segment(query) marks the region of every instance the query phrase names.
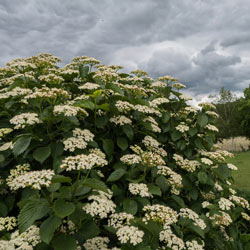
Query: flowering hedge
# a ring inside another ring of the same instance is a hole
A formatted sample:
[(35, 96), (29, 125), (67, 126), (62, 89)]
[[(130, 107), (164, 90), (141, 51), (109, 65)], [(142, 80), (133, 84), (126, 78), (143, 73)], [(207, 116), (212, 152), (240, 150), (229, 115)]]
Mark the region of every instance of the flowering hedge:
[(60, 59), (47, 53), (25, 59), (17, 59), (7, 63), (6, 67), (0, 69), (0, 222), (0, 249), (41, 249), (69, 250), (82, 249), (90, 250), (101, 249), (124, 250), (189, 249), (249, 249), (249, 230), (246, 224), (250, 222), (248, 201), (241, 197), (230, 187), (232, 180), (231, 171), (236, 169), (235, 165), (225, 163), (225, 157), (232, 157), (229, 152), (214, 149), (213, 143), (217, 129), (213, 124), (217, 114), (213, 111), (214, 105), (203, 103), (200, 110), (190, 106), (186, 102), (189, 98), (179, 91), (186, 86), (169, 76), (159, 77), (157, 81), (149, 77), (146, 72), (138, 70), (127, 74), (118, 72), (122, 67), (113, 65), (109, 66), (102, 65), (97, 59), (86, 57), (77, 57), (64, 67), (57, 67)]

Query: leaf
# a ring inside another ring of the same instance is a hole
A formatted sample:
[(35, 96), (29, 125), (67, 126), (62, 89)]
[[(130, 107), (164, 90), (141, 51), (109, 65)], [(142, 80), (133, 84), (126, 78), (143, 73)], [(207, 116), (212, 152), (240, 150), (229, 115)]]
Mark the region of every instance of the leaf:
[(206, 172), (202, 171), (201, 170), (198, 174), (198, 179), (200, 183), (205, 184), (207, 183), (208, 176), (207, 176)]
[(130, 140), (132, 140), (134, 135), (134, 133), (132, 127), (128, 125), (124, 125), (123, 127), (122, 125), (122, 128), (124, 132), (129, 139)]
[(101, 89), (97, 89), (99, 90), (94, 91), (93, 96), (96, 98), (100, 96), (102, 94), (102, 90)]
[(104, 182), (100, 181), (100, 180), (92, 178), (89, 178), (83, 182), (83, 185), (90, 187), (94, 189), (103, 191), (104, 192), (108, 193), (108, 189)]
[(97, 117), (96, 120), (96, 124), (97, 128), (102, 128), (106, 125), (108, 121), (108, 117), (106, 116), (100, 116), (102, 117)]
[(55, 214), (61, 218), (63, 218), (67, 216), (68, 216), (74, 212), (75, 208), (75, 207), (74, 203), (70, 202), (66, 202), (65, 200), (61, 199), (57, 199), (54, 203), (53, 208), (55, 212)]
[(119, 168), (121, 169), (118, 169), (111, 173), (107, 180), (107, 182), (112, 182), (120, 179), (126, 172), (126, 170)]
[(177, 148), (181, 150), (181, 151), (185, 149), (186, 148), (186, 144), (185, 140), (181, 140), (177, 142)]
[(64, 250), (62, 249), (69, 250), (76, 250), (77, 248), (76, 239), (72, 236), (63, 234), (59, 234), (61, 235), (56, 236), (52, 243), (54, 248), (52, 249), (57, 250)]
[(81, 231), (80, 231), (83, 236), (84, 239), (86, 240), (92, 238), (93, 238), (99, 235), (100, 231), (99, 227), (92, 221), (89, 221), (85, 223), (82, 226), (82, 227)]
[(185, 203), (182, 198), (178, 197), (180, 196), (172, 195), (171, 197), (181, 208), (185, 208), (186, 207)]
[(158, 186), (160, 187), (163, 192), (167, 191), (169, 189), (169, 185), (167, 184), (167, 180), (164, 176), (161, 176), (157, 177), (157, 178), (155, 182), (157, 185)]
[(175, 131), (171, 133), (171, 138), (174, 142), (178, 140), (182, 137), (182, 133), (176, 130)]
[(202, 114), (199, 114), (197, 118), (197, 123), (201, 126), (199, 127), (204, 127), (208, 122), (208, 118), (206, 114), (200, 113)]
[(189, 196), (194, 200), (197, 200), (198, 196), (198, 192), (196, 188), (194, 188), (189, 192)]
[(109, 157), (113, 154), (114, 150), (114, 144), (112, 140), (110, 139), (104, 139), (103, 142), (103, 148), (105, 152)]
[(195, 146), (199, 149), (204, 149), (204, 147), (202, 143), (202, 140), (200, 138), (196, 138), (194, 142), (195, 142)]
[(40, 219), (46, 215), (50, 210), (49, 204), (47, 200), (43, 199), (35, 199), (28, 201), (21, 210), (18, 216), (18, 221), (19, 229), (21, 233), (23, 232), (33, 224), (36, 220)]
[(43, 222), (40, 227), (40, 237), (42, 241), (48, 244), (49, 244), (52, 239), (57, 228), (61, 225), (62, 221), (62, 219), (54, 215), (52, 215)]
[(203, 238), (205, 237), (203, 230), (198, 226), (195, 225), (191, 223), (190, 223), (187, 225), (188, 227), (189, 228), (194, 232), (196, 233)]
[(91, 191), (91, 188), (89, 187), (80, 185), (80, 186), (77, 187), (75, 191), (74, 196), (81, 196), (86, 194)]
[(138, 205), (137, 207), (137, 202), (133, 200), (129, 199), (127, 199), (123, 201), (123, 206), (124, 212), (134, 215), (137, 213)]
[(88, 75), (89, 69), (89, 67), (87, 66), (80, 65), (79, 68), (79, 72), (81, 77), (84, 78)]
[(4, 202), (0, 201), (0, 216), (2, 217), (6, 217), (8, 214), (8, 208)]
[(0, 163), (4, 162), (5, 158), (4, 155), (0, 154)]
[(95, 109), (95, 105), (92, 101), (86, 100), (80, 100), (82, 101), (78, 101), (73, 105), (76, 106), (88, 109), (93, 110)]
[(151, 194), (161, 196), (162, 194), (161, 189), (157, 186), (153, 184), (148, 184), (147, 187), (148, 185), (148, 189)]
[(109, 81), (106, 85), (106, 88), (110, 89), (122, 95), (124, 94), (124, 93), (121, 88), (120, 89), (117, 85), (110, 82)]
[(126, 138), (124, 137), (118, 137), (117, 140), (117, 144), (123, 151), (127, 149), (128, 147), (128, 142)]
[(52, 183), (63, 183), (64, 182), (71, 183), (71, 181), (72, 181), (70, 177), (66, 177), (62, 175), (53, 175), (52, 179)]
[(110, 106), (109, 103), (103, 103), (105, 104), (98, 105), (97, 108), (99, 108), (105, 111), (109, 111), (110, 110)]
[(192, 137), (196, 134), (197, 134), (198, 131), (197, 128), (190, 128), (188, 132), (188, 134)]
[(41, 147), (36, 149), (33, 153), (33, 158), (42, 164), (50, 155), (51, 153), (51, 148), (48, 146), (44, 147)]
[(169, 120), (171, 116), (170, 117), (170, 113), (166, 112), (165, 111), (162, 115), (162, 121), (163, 123), (167, 123)]
[(13, 153), (15, 157), (21, 154), (29, 147), (32, 137), (30, 136), (23, 136), (19, 138), (14, 144), (13, 149)]

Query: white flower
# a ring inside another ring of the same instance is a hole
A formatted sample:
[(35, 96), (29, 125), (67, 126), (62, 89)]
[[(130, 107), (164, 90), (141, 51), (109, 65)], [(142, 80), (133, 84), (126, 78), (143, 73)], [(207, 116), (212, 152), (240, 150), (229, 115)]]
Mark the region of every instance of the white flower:
[(122, 156), (120, 159), (120, 161), (128, 165), (138, 164), (142, 161), (141, 157), (135, 154), (129, 154)]
[(210, 216), (208, 212), (206, 215), (211, 221), (212, 221), (213, 225), (218, 226), (218, 225), (225, 226), (229, 226), (232, 222), (232, 217), (231, 219), (230, 215), (223, 211), (221, 211), (220, 214), (215, 214), (212, 216)]
[(115, 105), (119, 112), (126, 113), (127, 113), (135, 108), (134, 105), (129, 103), (130, 102), (124, 101), (119, 101), (121, 100), (117, 101)]
[(88, 113), (83, 109), (82, 108), (68, 105), (58, 105), (54, 106), (53, 114), (54, 113), (55, 115), (59, 115), (61, 114), (65, 116), (75, 116), (79, 113), (78, 112), (82, 113), (86, 116), (88, 116)]
[(15, 217), (0, 217), (0, 231), (5, 231), (3, 230), (9, 231), (13, 230), (17, 225), (17, 221)]
[(100, 85), (94, 83), (88, 82), (86, 83), (85, 84), (78, 87), (79, 89), (88, 90), (92, 90), (100, 88)]
[(149, 102), (150, 107), (156, 108), (160, 105), (165, 103), (169, 103), (169, 99), (165, 98), (157, 98)]
[(216, 107), (216, 106), (211, 103), (204, 102), (204, 103), (197, 104), (204, 109), (214, 109), (215, 111)]
[(182, 133), (183, 133), (189, 130), (189, 126), (185, 125), (182, 121), (176, 128), (176, 130), (181, 132)]
[(140, 195), (142, 197), (152, 197), (152, 194), (150, 193), (149, 192), (147, 185), (143, 183), (129, 183), (129, 190), (131, 194), (136, 195)]
[(237, 196), (235, 195), (231, 195), (229, 198), (230, 200), (239, 206), (240, 206), (246, 209), (250, 210), (249, 202), (245, 199), (242, 197)]
[(229, 210), (232, 208), (230, 207), (235, 207), (234, 203), (233, 203), (229, 200), (225, 198), (221, 197), (218, 203), (220, 209), (223, 210)]
[(13, 128), (16, 129), (25, 128), (26, 126), (31, 125), (37, 124), (43, 122), (38, 118), (38, 114), (36, 113), (22, 113), (22, 114), (14, 116), (9, 122), (12, 124), (17, 125)]
[(100, 191), (98, 191), (98, 194), (89, 196), (88, 199), (89, 202), (85, 204), (82, 209), (87, 213), (91, 215), (92, 216), (97, 216), (101, 218), (101, 219), (106, 218), (107, 218), (109, 213), (113, 213), (115, 212), (116, 204), (111, 200), (112, 196), (112, 192), (110, 191), (107, 193)]
[(197, 244), (199, 243), (195, 240), (191, 240), (193, 241), (187, 241), (186, 244), (186, 248), (184, 249), (189, 250), (203, 250), (205, 245), (203, 241), (202, 244), (203, 245)]
[(12, 149), (13, 147), (13, 143), (11, 142), (7, 142), (3, 144), (0, 146), (0, 151), (4, 151), (8, 149)]
[(109, 248), (108, 249), (108, 244), (110, 240), (106, 237), (95, 237), (91, 239), (89, 239), (83, 244), (85, 245), (83, 245), (86, 250), (108, 250)]
[(207, 165), (213, 165), (213, 163), (210, 159), (206, 158), (201, 158), (201, 162)]
[(172, 86), (177, 89), (187, 88), (185, 87), (187, 86), (181, 83), (174, 83)]
[(213, 125), (209, 124), (204, 127), (211, 131), (218, 132), (219, 132), (218, 128)]
[(143, 241), (144, 232), (140, 230), (136, 227), (132, 226), (127, 226), (127, 225), (118, 229), (118, 231), (116, 232), (118, 239), (122, 244), (126, 244), (128, 242), (135, 246)]
[(234, 165), (230, 163), (227, 164), (227, 165), (229, 169), (234, 170), (238, 170), (238, 168)]
[(116, 124), (114, 125), (118, 125), (122, 126), (127, 124), (131, 125), (132, 123), (131, 119), (130, 119), (125, 116), (121, 115), (122, 116), (113, 117), (109, 119), (110, 121), (111, 122)]
[(109, 216), (108, 225), (109, 226), (114, 228), (117, 229), (125, 225), (130, 225), (130, 220), (134, 219), (134, 216), (130, 214), (123, 212), (119, 213), (116, 213), (112, 214)]

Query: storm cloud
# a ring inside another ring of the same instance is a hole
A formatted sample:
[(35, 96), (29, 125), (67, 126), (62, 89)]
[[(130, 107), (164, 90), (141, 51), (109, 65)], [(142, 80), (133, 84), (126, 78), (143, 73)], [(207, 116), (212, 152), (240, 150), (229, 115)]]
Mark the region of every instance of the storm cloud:
[(66, 65), (73, 57), (82, 55), (93, 56), (107, 64), (117, 64), (125, 66), (126, 71), (133, 70), (139, 68), (147, 71), (155, 78), (161, 75), (171, 75), (178, 78), (181, 82), (187, 85), (187, 92), (194, 96), (202, 98), (210, 93), (217, 93), (222, 86), (233, 91), (240, 92), (250, 84), (250, 37), (249, 33), (250, 21), (250, 2), (246, 0), (187, 0), (183, 1), (149, 0), (129, 0), (125, 1), (113, 0), (66, 0), (62, 1), (56, 0), (1, 0), (0, 5), (0, 66), (4, 66), (6, 62), (19, 57), (26, 57), (43, 52), (48, 52), (60, 57)]

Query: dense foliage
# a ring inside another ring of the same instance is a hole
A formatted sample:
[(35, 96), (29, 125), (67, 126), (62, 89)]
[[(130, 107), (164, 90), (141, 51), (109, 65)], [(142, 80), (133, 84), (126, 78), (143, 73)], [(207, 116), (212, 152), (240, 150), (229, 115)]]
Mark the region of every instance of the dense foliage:
[(213, 110), (214, 106), (208, 103), (201, 104), (201, 110), (191, 107), (186, 102), (189, 98), (178, 91), (185, 86), (170, 76), (159, 77), (156, 82), (144, 72), (139, 70), (126, 74), (118, 72), (122, 67), (101, 65), (95, 58), (77, 57), (64, 67), (57, 67), (59, 59), (48, 54), (40, 54), (30, 58), (13, 60), (0, 70), (0, 175), (0, 249), (47, 249), (66, 250), (83, 249), (89, 250), (100, 249), (126, 250), (133, 249), (141, 250), (170, 249), (249, 249), (249, 227), (245, 225), (250, 221), (248, 201), (237, 195), (231, 187), (232, 179), (231, 171), (236, 169), (235, 165), (225, 163), (225, 158), (232, 155), (225, 151), (215, 151), (213, 145), (217, 128), (213, 125), (217, 115)]

